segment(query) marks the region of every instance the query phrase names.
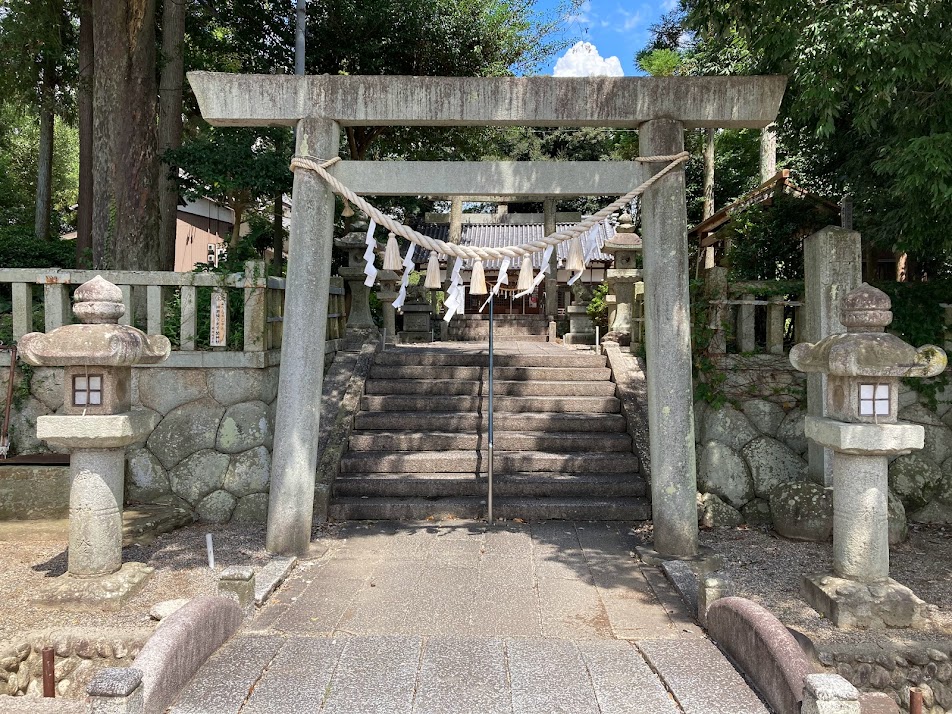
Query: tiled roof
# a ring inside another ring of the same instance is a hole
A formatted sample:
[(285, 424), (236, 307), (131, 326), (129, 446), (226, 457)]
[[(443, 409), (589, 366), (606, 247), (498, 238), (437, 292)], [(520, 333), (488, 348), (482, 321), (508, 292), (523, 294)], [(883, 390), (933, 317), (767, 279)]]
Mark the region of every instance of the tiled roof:
[[(543, 223), (535, 224), (503, 224), (463, 225), (461, 244), (475, 247), (498, 248), (521, 244), (545, 237)], [(614, 227), (601, 222), (588, 231), (596, 240), (599, 250), (592, 262), (599, 261), (611, 262), (613, 257), (600, 251), (605, 242), (614, 236)], [(448, 241), (449, 226), (445, 224), (423, 224), (419, 232), (431, 238)], [(564, 266), (569, 251), (570, 241), (565, 241), (557, 246), (557, 253), (560, 266)], [(430, 252), (416, 246), (414, 259), (417, 263), (426, 263)], [(533, 254), (533, 267), (537, 270), (542, 267), (542, 252)], [(501, 261), (492, 260), (483, 262), (486, 269), (497, 269)], [(559, 223), (556, 230), (569, 229), (574, 224), (563, 224)], [(518, 268), (518, 263), (510, 267)]]

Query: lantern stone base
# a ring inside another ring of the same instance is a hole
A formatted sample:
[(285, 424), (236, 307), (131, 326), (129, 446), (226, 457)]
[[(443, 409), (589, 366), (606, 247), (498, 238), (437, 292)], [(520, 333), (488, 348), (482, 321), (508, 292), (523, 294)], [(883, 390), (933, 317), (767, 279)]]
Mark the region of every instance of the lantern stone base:
[(930, 626), (934, 607), (919, 598), (907, 587), (890, 578), (882, 582), (866, 583), (840, 578), (830, 574), (804, 576), (801, 581), (801, 593), (809, 605), (832, 621), (837, 628), (870, 629), (901, 628), (923, 629)]
[(141, 591), (155, 569), (139, 562), (125, 562), (117, 572), (106, 575), (86, 577), (79, 577), (67, 574), (58, 577), (40, 590), (34, 600), (39, 605), (74, 610), (118, 610)]

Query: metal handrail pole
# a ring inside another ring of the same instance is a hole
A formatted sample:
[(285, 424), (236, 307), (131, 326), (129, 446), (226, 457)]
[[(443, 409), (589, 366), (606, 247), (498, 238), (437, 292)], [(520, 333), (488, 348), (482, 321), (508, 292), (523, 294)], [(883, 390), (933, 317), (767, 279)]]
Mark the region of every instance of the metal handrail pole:
[(494, 313), (494, 295), (491, 293), (489, 303), (489, 389), (488, 412), (488, 505), (487, 514), (489, 524), (493, 524), (493, 495), (494, 453), (493, 412), (494, 384), (494, 348), (493, 335)]

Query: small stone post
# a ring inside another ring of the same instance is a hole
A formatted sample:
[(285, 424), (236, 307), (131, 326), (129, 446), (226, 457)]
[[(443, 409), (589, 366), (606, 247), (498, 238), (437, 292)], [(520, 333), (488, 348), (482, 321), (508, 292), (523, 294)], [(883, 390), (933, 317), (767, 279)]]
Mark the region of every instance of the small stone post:
[[(651, 487), (655, 550), (663, 556), (692, 557), (698, 553), (697, 491), (694, 423), (687, 228), (684, 167), (672, 172), (648, 189), (643, 196), (643, 223), (649, 440), (652, 470)], [(670, 119), (658, 119), (643, 123), (639, 129), (640, 153), (646, 156), (677, 154), (684, 149), (683, 123)], [(657, 170), (665, 164), (661, 162), (649, 165)]]
[(384, 327), (388, 341), (393, 342), (396, 338), (396, 311), (392, 304), (399, 295), (396, 288), (399, 277), (395, 271), (379, 270), (377, 275), (381, 288), (377, 294), (378, 299), (382, 302), (382, 307)]
[(570, 325), (570, 331), (564, 335), (564, 342), (568, 345), (594, 344), (595, 336), (594, 324), (587, 312), (587, 303), (578, 303), (568, 306), (566, 309)]
[(842, 298), (840, 318), (848, 333), (830, 336), (815, 344), (798, 344), (790, 352), (790, 361), (798, 370), (828, 376), (827, 417), (807, 416), (804, 433), (816, 444), (832, 449), (834, 527), (833, 532), (833, 574), (809, 575), (802, 579), (802, 592), (809, 603), (839, 627), (923, 627), (929, 620), (928, 606), (905, 587), (889, 577), (888, 509), (888, 457), (923, 448), (924, 432), (922, 425), (897, 422), (899, 378), (934, 376), (944, 371), (948, 359), (940, 348), (930, 345), (917, 349), (884, 330), (892, 319), (889, 296), (865, 283)]
[(432, 309), (422, 286), (409, 286), (407, 290), (407, 299), (402, 308), (404, 319), (403, 324), (404, 330), (398, 333), (399, 341), (404, 344), (430, 343), (433, 337), (431, 322)]
[[(829, 225), (804, 240), (804, 301), (803, 316), (805, 327), (801, 339), (808, 342), (818, 342), (828, 336), (846, 332), (838, 317), (839, 300), (861, 283), (861, 239), (859, 233)], [(832, 482), (832, 452), (810, 441), (808, 455), (810, 479), (828, 487)], [(807, 411), (810, 416), (824, 417), (827, 397), (826, 375), (813, 373), (807, 376)]]
[(123, 668), (111, 667), (98, 670), (87, 687), (89, 710), (92, 714), (141, 714), (145, 711), (144, 690), (142, 683), (143, 672), (134, 667)]
[[(285, 555), (304, 555), (307, 551), (311, 538), (321, 396), (323, 380), (325, 343), (335, 205), (334, 195), (320, 178), (310, 171), (298, 170), (294, 176), (285, 303), (284, 332), (275, 429), (266, 546), (268, 551)], [(321, 157), (337, 157), (340, 134), (340, 125), (330, 120), (311, 118), (297, 123), (297, 154)]]
[(26, 363), (37, 366), (64, 366), (64, 414), (38, 417), (37, 437), (53, 445), (69, 448), (71, 473), (68, 566), (68, 575), (56, 579), (39, 599), (50, 604), (92, 603), (116, 608), (139, 590), (153, 569), (138, 563), (122, 563), (122, 518), (125, 465), (124, 446), (145, 439), (156, 426), (157, 416), (149, 410), (131, 408), (132, 365), (155, 364), (167, 359), (171, 349), (168, 339), (161, 335), (148, 336), (132, 326), (116, 324), (124, 312), (121, 289), (98, 276), (76, 289), (73, 311), (79, 324), (61, 326), (48, 333), (29, 333), (20, 339), (20, 354)]
[(630, 345), (632, 334), (632, 309), (634, 286), (642, 278), (642, 272), (637, 266), (637, 258), (642, 248), (641, 240), (635, 233), (632, 218), (628, 213), (623, 213), (619, 219), (615, 236), (604, 244), (603, 251), (614, 256), (614, 266), (607, 271), (607, 282), (616, 299), (615, 313), (604, 340), (618, 342), (621, 346)]

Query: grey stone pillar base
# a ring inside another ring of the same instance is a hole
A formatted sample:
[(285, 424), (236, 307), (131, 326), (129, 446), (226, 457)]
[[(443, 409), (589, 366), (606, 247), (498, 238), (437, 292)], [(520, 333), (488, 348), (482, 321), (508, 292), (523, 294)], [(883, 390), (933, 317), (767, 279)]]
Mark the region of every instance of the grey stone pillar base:
[(930, 627), (935, 607), (917, 597), (912, 590), (890, 578), (883, 582), (867, 584), (841, 578), (828, 574), (804, 576), (801, 581), (801, 593), (810, 606), (833, 622), (836, 627), (862, 629), (907, 628), (924, 629)]
[(667, 561), (679, 561), (687, 564), (701, 579), (708, 574), (715, 572), (723, 568), (724, 564), (723, 556), (705, 546), (699, 546), (697, 554), (690, 556), (679, 556), (662, 554), (650, 546), (637, 546), (636, 551), (644, 564), (657, 567)]
[(34, 602), (39, 605), (74, 610), (118, 610), (141, 591), (154, 571), (152, 567), (136, 562), (125, 562), (118, 571), (107, 575), (87, 577), (79, 577), (66, 574), (56, 578), (37, 593)]
[(631, 343), (631, 334), (626, 332), (612, 330), (606, 333), (602, 339), (602, 342), (613, 342), (618, 344), (623, 347), (628, 347)]

